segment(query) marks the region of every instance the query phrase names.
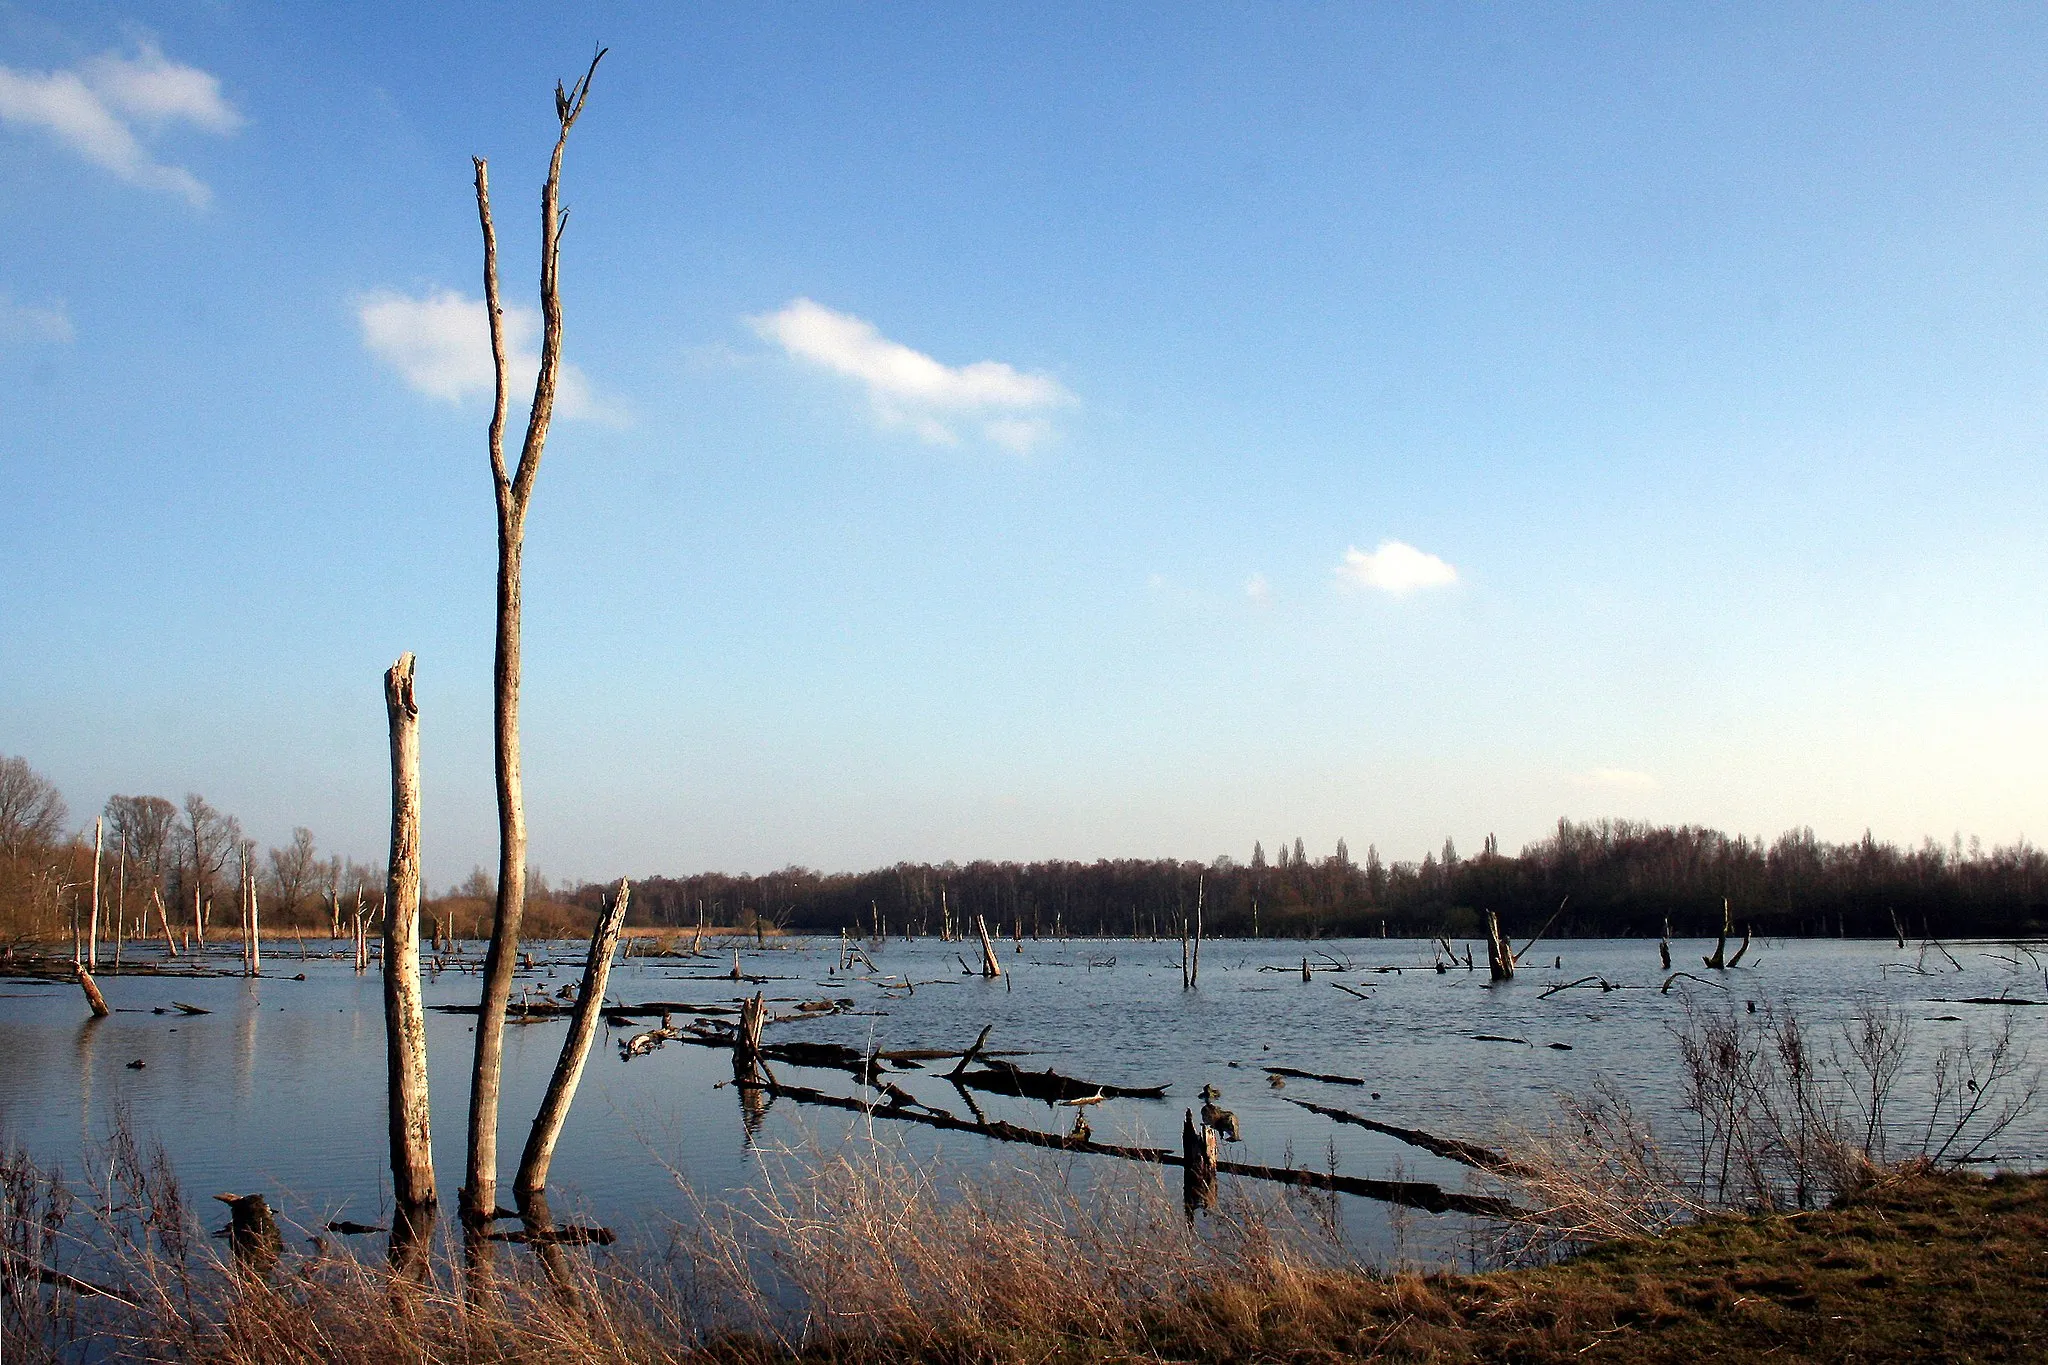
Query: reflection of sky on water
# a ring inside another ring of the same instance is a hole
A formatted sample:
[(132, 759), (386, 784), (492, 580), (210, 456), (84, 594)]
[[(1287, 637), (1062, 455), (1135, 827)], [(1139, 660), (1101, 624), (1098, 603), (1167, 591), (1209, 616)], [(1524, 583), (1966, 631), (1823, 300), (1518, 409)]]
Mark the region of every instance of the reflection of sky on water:
[[(1022, 955), (1003, 945), (1004, 981), (963, 977), (952, 946), (928, 940), (878, 949), (877, 966), (922, 983), (908, 996), (831, 975), (837, 942), (744, 955), (785, 1010), (796, 1000), (849, 996), (859, 1012), (771, 1027), (770, 1040), (815, 1039), (866, 1048), (961, 1047), (992, 1022), (991, 1048), (1028, 1053), (1022, 1064), (1125, 1085), (1170, 1083), (1168, 1101), (1113, 1100), (1088, 1111), (1097, 1139), (1177, 1146), (1181, 1114), (1205, 1082), (1218, 1085), (1246, 1136), (1226, 1153), (1238, 1160), (1337, 1168), (1348, 1174), (1464, 1184), (1465, 1170), (1383, 1136), (1332, 1122), (1286, 1102), (1297, 1097), (1448, 1135), (1487, 1140), (1502, 1121), (1541, 1119), (1554, 1092), (1612, 1075), (1651, 1113), (1667, 1110), (1678, 1094), (1676, 1052), (1667, 1031), (1682, 1013), (1679, 990), (1664, 995), (1653, 942), (1546, 943), (1512, 986), (1488, 990), (1483, 971), (1434, 973), (1427, 943), (1395, 940), (1206, 943), (1199, 990), (1180, 990), (1178, 942), (1026, 942)], [(88, 1024), (77, 987), (11, 982), (0, 988), (0, 1133), (70, 1171), (118, 1112), (165, 1147), (192, 1195), (261, 1188), (306, 1217), (380, 1221), (388, 1201), (380, 979), (333, 960), (300, 961), (290, 951), (265, 958), (270, 978), (103, 977), (114, 1017)], [(724, 1051), (678, 1044), (623, 1064), (610, 1031), (593, 1054), (554, 1164), (558, 1205), (631, 1230), (688, 1213), (676, 1176), (713, 1198), (759, 1177)], [(1927, 1003), (1936, 996), (2048, 996), (2040, 974), (1957, 946), (1965, 971), (1922, 975), (1883, 966), (1919, 959), (1886, 943), (1759, 942), (1744, 969), (1725, 975), (1734, 1000), (1789, 998), (1816, 1023), (1844, 1016), (1864, 991), (1908, 1009), (1924, 1051), (1970, 1024), (1985, 1033), (2005, 1008)], [(436, 1170), (448, 1205), (459, 1182), (473, 1019), (428, 1013)], [(507, 1183), (565, 1033), (561, 1022), (508, 1026), (500, 1149)], [(634, 959), (613, 971), (614, 999), (730, 1003), (738, 994), (710, 959)], [(939, 1155), (966, 1168), (1044, 1159), (1029, 1150), (878, 1119), (872, 1126), (914, 1156)], [(780, 1100), (770, 1107), (760, 1140), (772, 1148), (830, 1147), (868, 1120)], [(976, 1094), (987, 1117), (1064, 1130), (1074, 1110)], [(894, 1077), (922, 1100), (965, 1116), (965, 1106), (934, 1069)], [(2008, 1160), (2038, 1164), (2048, 1152), (2048, 1119), (2000, 1144)], [(1262, 1064), (1366, 1077), (1365, 1088), (1298, 1080), (1271, 1087)], [(427, 983), (428, 1003), (474, 1001), (477, 976), (447, 971)], [(1354, 1238), (1385, 1246), (1385, 1212), (1352, 1199), (1346, 1217)], [(858, 1093), (848, 1074), (777, 1067), (784, 1079), (839, 1094)], [(525, 979), (552, 991), (581, 971), (574, 947)], [(2048, 1008), (2011, 1010), (2047, 1062)], [(1539, 992), (1592, 973), (1631, 989)], [(1352, 969), (1299, 980), (1305, 950)], [(151, 1013), (176, 999), (212, 1010), (205, 1016)], [(1699, 962), (1700, 946), (1678, 943), (1676, 965)], [(1474, 1041), (1474, 1033), (1527, 1039), (1529, 1044)], [(1364, 1002), (1329, 985), (1335, 979), (1372, 997)]]

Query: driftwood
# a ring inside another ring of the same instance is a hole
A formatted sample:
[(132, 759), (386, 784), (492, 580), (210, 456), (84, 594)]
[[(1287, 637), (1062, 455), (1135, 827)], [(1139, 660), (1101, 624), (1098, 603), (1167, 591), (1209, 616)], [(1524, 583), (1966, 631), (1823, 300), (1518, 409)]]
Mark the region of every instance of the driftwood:
[(1370, 1001), (1372, 996), (1339, 982), (1331, 981), (1330, 985), (1350, 995), (1363, 1001)]
[(172, 1006), (185, 1015), (190, 1016), (204, 1015), (211, 1013), (209, 1009), (183, 1002), (172, 1000)]
[(1701, 984), (1725, 991), (1729, 988), (1722, 983), (1699, 977), (1691, 973), (1682, 971), (1674, 973), (1667, 978), (1660, 989), (1660, 993), (1669, 993), (1674, 982), (1680, 979), (1686, 979), (1695, 981)]
[(41, 1264), (29, 1257), (4, 1247), (0, 1247), (0, 1266), (4, 1266), (8, 1275), (31, 1275), (41, 1282), (77, 1293), (105, 1298), (134, 1310), (139, 1306), (111, 1288), (72, 1275)]
[(1316, 1073), (1284, 1066), (1266, 1066), (1261, 1069), (1269, 1075), (1293, 1078), (1314, 1080), (1334, 1084), (1362, 1087), (1367, 1084), (1366, 1079), (1342, 1075)]
[[(1041, 1131), (1001, 1121), (974, 1122), (943, 1114), (872, 1102), (769, 1081), (753, 1083), (751, 1088), (770, 1097), (786, 1097), (797, 1103), (817, 1105), (984, 1136), (992, 1139), (1079, 1153), (1168, 1165), (1183, 1165), (1184, 1154), (1163, 1149), (1104, 1143), (1076, 1135)], [(1508, 1200), (1449, 1191), (1427, 1182), (1377, 1180), (1318, 1171), (1218, 1160), (1216, 1169), (1221, 1173), (1343, 1193), (1432, 1212), (1456, 1212), (1497, 1219), (1514, 1219), (1524, 1214)]]
[(1615, 988), (1598, 975), (1590, 975), (1571, 982), (1548, 988), (1539, 994), (1538, 999), (1544, 999), (1562, 992), (1596, 982), (1604, 992)]
[(1049, 1068), (1043, 1072), (1028, 1072), (1009, 1062), (991, 1059), (984, 1061), (982, 1070), (962, 1073), (957, 1071), (948, 1077), (958, 1085), (987, 1092), (1055, 1102), (1090, 1096), (1113, 1098), (1162, 1098), (1169, 1087), (1165, 1085), (1150, 1087), (1123, 1087), (1066, 1076)]
[(1443, 1158), (1480, 1170), (1498, 1174), (1524, 1174), (1525, 1169), (1502, 1154), (1486, 1147), (1456, 1139), (1439, 1137), (1425, 1131), (1388, 1124), (1350, 1111), (1283, 1096), (1288, 1102), (1339, 1122), (1362, 1127), (1394, 1138)]

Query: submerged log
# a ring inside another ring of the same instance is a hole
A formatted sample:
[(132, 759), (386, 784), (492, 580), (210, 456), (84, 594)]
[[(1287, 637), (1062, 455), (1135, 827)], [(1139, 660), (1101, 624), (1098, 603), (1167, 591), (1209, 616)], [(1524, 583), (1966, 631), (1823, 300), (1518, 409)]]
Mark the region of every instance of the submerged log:
[(1366, 1079), (1343, 1075), (1312, 1072), (1285, 1066), (1266, 1066), (1261, 1068), (1267, 1075), (1314, 1080), (1332, 1084), (1360, 1087), (1367, 1085)]
[(1424, 1131), (1385, 1123), (1347, 1110), (1283, 1096), (1289, 1102), (1336, 1121), (1357, 1126), (1395, 1138), (1410, 1145), (1466, 1166), (1496, 1174), (1519, 1174), (1526, 1169), (1500, 1153), (1476, 1144), (1457, 1139), (1440, 1137)]
[[(832, 1094), (770, 1081), (752, 1083), (747, 1092), (955, 1131), (976, 1134), (995, 1140), (1164, 1165), (1182, 1165), (1185, 1154), (1168, 1150), (1104, 1143), (1072, 1134), (1041, 1131), (1001, 1121), (974, 1122), (947, 1115)], [(1378, 1180), (1319, 1171), (1218, 1160), (1217, 1171), (1243, 1177), (1343, 1193), (1437, 1213), (1454, 1212), (1498, 1219), (1523, 1217), (1523, 1211), (1505, 1199), (1452, 1192), (1427, 1182)]]
[(1146, 1087), (1125, 1087), (1066, 1076), (1049, 1068), (1043, 1072), (1028, 1072), (1009, 1062), (987, 1058), (980, 1071), (956, 1072), (950, 1077), (959, 1085), (988, 1092), (1056, 1102), (1084, 1097), (1161, 1099), (1169, 1088), (1165, 1085)]

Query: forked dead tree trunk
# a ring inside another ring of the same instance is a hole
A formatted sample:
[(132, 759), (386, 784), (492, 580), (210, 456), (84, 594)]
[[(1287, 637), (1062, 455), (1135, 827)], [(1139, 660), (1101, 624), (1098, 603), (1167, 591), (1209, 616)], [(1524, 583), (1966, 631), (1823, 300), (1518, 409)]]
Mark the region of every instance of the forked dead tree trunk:
[(414, 693), (414, 655), (402, 653), (384, 677), (390, 739), (392, 806), (382, 970), (387, 1049), (388, 1122), (394, 1198), (401, 1218), (412, 1219), (412, 1211), (437, 1203), (431, 1145), (427, 1053), (418, 947), (421, 870), (420, 864), (419, 715)]
[(544, 1200), (536, 1204), (537, 1197), (543, 1196), (554, 1150), (571, 1105), (601, 1018), (611, 963), (626, 916), (630, 895), (630, 884), (622, 878), (613, 902), (593, 930), (581, 986), (563, 1048), (526, 1142), (513, 1187), (523, 1213), (537, 1207), (542, 1223), (547, 1223)]
[(489, 429), (489, 456), (496, 497), (498, 541), (496, 649), (494, 671), (495, 764), (501, 847), (495, 918), (485, 958), (472, 1075), (461, 1217), (472, 1227), (489, 1222), (496, 1208), (497, 1133), (505, 1015), (516, 965), (526, 879), (526, 847), (518, 724), (520, 678), (521, 568), (526, 513), (552, 418), (560, 369), (562, 314), (559, 287), (560, 241), (566, 218), (559, 205), (560, 173), (568, 135), (583, 108), (595, 70), (604, 53), (600, 49), (583, 78), (566, 91), (558, 82), (556, 96), (559, 131), (542, 191), (541, 298), (543, 329), (539, 365), (525, 438), (516, 467), (507, 471), (503, 438), (508, 405), (509, 361), (497, 276), (495, 231), (490, 207), (486, 160), (474, 157), (474, 183), (484, 248), (484, 294), (495, 373), (495, 402)]
[(1711, 969), (1722, 970), (1726, 969), (1726, 947), (1727, 939), (1732, 930), (1732, 914), (1729, 900), (1724, 897), (1724, 916), (1722, 929), (1714, 953), (1710, 956), (1703, 958), (1704, 964)]

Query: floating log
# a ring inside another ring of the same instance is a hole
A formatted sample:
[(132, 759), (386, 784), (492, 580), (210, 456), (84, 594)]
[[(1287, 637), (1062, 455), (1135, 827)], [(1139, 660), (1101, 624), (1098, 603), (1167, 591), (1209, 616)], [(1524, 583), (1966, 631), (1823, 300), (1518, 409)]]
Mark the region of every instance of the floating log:
[(1439, 1137), (1422, 1130), (1407, 1128), (1382, 1122), (1350, 1111), (1283, 1096), (1288, 1102), (1334, 1120), (1375, 1131), (1454, 1162), (1491, 1173), (1511, 1175), (1525, 1173), (1525, 1169), (1502, 1154), (1485, 1147), (1457, 1139)]
[(1336, 1074), (1316, 1073), (1285, 1066), (1267, 1066), (1260, 1068), (1269, 1075), (1314, 1080), (1326, 1083), (1362, 1087), (1367, 1084), (1366, 1079)]
[(1157, 1099), (1165, 1096), (1168, 1086), (1124, 1087), (1066, 1076), (1049, 1068), (1043, 1072), (1027, 1072), (1011, 1062), (989, 1059), (984, 1061), (982, 1071), (956, 1072), (949, 1078), (959, 1085), (988, 1092), (1055, 1102), (1086, 1096)]
[(326, 1230), (343, 1235), (365, 1235), (385, 1232), (389, 1229), (384, 1225), (372, 1225), (344, 1219), (330, 1220), (326, 1225)]
[(212, 1012), (208, 1009), (184, 1002), (173, 1000), (171, 1005), (185, 1015), (190, 1016), (204, 1015)]

